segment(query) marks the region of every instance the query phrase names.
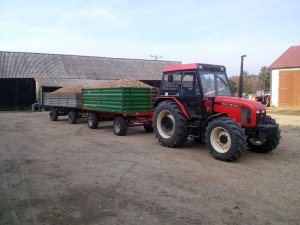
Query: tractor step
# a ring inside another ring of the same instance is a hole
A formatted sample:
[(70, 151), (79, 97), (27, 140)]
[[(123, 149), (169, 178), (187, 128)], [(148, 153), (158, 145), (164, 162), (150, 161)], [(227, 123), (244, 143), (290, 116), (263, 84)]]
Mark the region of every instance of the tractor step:
[(191, 118), (193, 120), (199, 120), (203, 117), (202, 116), (192, 115)]

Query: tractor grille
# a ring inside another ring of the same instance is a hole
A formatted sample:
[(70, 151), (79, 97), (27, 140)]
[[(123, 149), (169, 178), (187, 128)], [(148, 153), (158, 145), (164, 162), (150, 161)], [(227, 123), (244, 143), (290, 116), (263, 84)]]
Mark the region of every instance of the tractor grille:
[(256, 116), (257, 125), (264, 125), (265, 123), (266, 113), (257, 113)]

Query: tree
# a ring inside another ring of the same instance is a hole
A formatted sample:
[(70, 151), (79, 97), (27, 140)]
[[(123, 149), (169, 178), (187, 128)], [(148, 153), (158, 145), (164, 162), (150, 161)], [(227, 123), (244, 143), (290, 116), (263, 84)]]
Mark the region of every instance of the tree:
[[(245, 93), (247, 95), (251, 94), (255, 94), (257, 90), (262, 90), (264, 89), (264, 85), (262, 80), (261, 80), (259, 76), (252, 74), (250, 74), (246, 71), (244, 71), (243, 74), (243, 93)], [(232, 76), (229, 78), (231, 85), (233, 94), (236, 96), (239, 88), (239, 76), (235, 75), (237, 76)]]
[(264, 89), (270, 89), (270, 77), (271, 71), (268, 67), (264, 66), (262, 67), (261, 67), (260, 71), (258, 77), (259, 75), (259, 77), (262, 81), (264, 85)]
[(238, 89), (238, 84), (235, 78), (236, 77), (230, 77), (229, 79), (231, 86), (232, 94), (235, 95), (237, 93)]

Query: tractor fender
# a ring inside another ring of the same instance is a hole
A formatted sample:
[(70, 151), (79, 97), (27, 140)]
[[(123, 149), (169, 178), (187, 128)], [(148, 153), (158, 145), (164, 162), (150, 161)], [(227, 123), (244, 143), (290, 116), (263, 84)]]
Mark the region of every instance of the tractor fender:
[(159, 103), (163, 101), (170, 100), (176, 103), (180, 108), (182, 112), (187, 119), (190, 119), (190, 116), (187, 110), (186, 109), (186, 108), (177, 98), (173, 97), (169, 97), (165, 96), (167, 97), (163, 96), (165, 97), (158, 97), (155, 102), (153, 107), (156, 108), (156, 107)]
[(217, 113), (219, 114), (215, 114), (211, 116), (205, 121), (204, 126), (205, 128), (209, 122), (215, 118), (223, 116), (227, 116), (229, 114), (227, 113)]

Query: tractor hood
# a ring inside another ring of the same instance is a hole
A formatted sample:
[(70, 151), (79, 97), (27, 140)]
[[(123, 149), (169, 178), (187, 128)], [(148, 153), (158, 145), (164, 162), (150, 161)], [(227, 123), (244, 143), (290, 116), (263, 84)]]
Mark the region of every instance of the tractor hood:
[(252, 100), (241, 98), (226, 96), (216, 96), (214, 99), (214, 112), (219, 113), (224, 113), (228, 114), (229, 117), (233, 118), (238, 122), (245, 126), (256, 126), (257, 119), (257, 115), (261, 113), (265, 114), (265, 106), (259, 102)]
[(257, 109), (261, 110), (265, 110), (265, 106), (261, 103), (257, 101), (247, 99), (243, 98), (234, 97), (226, 96), (216, 96), (214, 99), (215, 104), (222, 103), (220, 104), (226, 105), (226, 103), (230, 104), (234, 104), (240, 107), (241, 106), (245, 106), (249, 108), (251, 108), (255, 110)]

